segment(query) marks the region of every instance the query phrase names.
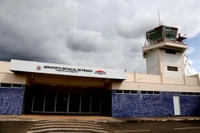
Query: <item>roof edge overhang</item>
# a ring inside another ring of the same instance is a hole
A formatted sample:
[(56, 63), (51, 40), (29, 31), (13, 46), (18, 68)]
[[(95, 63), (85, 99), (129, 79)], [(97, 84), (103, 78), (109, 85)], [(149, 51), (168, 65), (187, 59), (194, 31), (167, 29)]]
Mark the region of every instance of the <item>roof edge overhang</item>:
[(146, 54), (150, 52), (154, 49), (161, 49), (159, 48), (167, 49), (171, 49), (176, 50), (182, 52), (183, 52), (187, 49), (187, 45), (186, 45), (182, 43), (178, 43), (170, 42), (162, 41), (164, 42), (157, 43), (152, 45), (146, 46), (142, 48), (143, 53), (143, 57), (146, 58)]

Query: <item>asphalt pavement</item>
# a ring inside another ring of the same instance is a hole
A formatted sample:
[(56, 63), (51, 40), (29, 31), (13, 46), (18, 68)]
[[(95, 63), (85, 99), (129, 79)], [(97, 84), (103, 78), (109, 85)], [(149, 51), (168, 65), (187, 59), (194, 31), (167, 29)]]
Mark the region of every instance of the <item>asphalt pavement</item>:
[(100, 125), (104, 128), (110, 133), (142, 133), (140, 132), (147, 133), (200, 133), (200, 121), (185, 121), (173, 122), (167, 121), (169, 122), (136, 122), (126, 123), (128, 122), (122, 123), (100, 123)]
[(200, 117), (192, 116), (194, 117), (183, 117), (179, 116), (173, 117), (165, 117), (143, 118), (115, 118), (104, 116), (78, 116), (56, 115), (28, 115), (12, 116), (0, 115), (0, 133), (26, 133), (55, 132), (59, 133), (70, 132), (82, 132), (87, 133), (85, 132), (108, 133), (139, 133), (143, 132), (152, 133), (170, 133), (168, 132), (175, 133), (200, 133)]
[(32, 122), (27, 121), (21, 122), (23, 121), (1, 121), (0, 124), (0, 133), (45, 133), (49, 132), (54, 133), (66, 133), (64, 132), (71, 133), (170, 133), (199, 133), (200, 131), (200, 121), (177, 121), (155, 122), (125, 122), (103, 123), (93, 122), (87, 121), (77, 120), (57, 121), (42, 120), (38, 121)]
[(148, 122), (165, 121), (193, 121), (200, 120), (200, 116), (186, 116), (188, 117), (183, 116), (165, 117), (147, 117), (135, 118), (137, 117), (129, 118), (116, 118), (108, 116), (103, 116), (85, 115), (80, 115), (82, 116), (74, 115), (52, 115), (54, 114), (48, 115), (42, 115), (44, 114), (38, 115), (32, 114), (30, 115), (0, 115), (0, 121), (31, 121), (48, 120), (81, 120), (98, 122), (105, 123), (122, 122)]
[(34, 126), (35, 122), (21, 121), (0, 121), (0, 133), (26, 133), (28, 131)]

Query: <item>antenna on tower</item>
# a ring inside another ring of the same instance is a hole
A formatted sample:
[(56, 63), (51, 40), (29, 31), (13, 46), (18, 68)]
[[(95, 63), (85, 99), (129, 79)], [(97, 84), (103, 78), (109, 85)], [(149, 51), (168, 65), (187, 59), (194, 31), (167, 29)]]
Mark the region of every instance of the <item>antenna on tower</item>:
[[(192, 71), (192, 69), (190, 61), (188, 56), (186, 52), (184, 54), (184, 62), (185, 72), (186, 76), (190, 76), (194, 74)], [(187, 38), (187, 34), (186, 27), (184, 27), (185, 33), (185, 34), (181, 36), (185, 38), (185, 40)], [(187, 45), (187, 42), (184, 43)], [(188, 40), (186, 40), (186, 41), (187, 41)]]
[(160, 14), (158, 9), (158, 16), (159, 26), (162, 25), (160, 18)]
[(186, 76), (191, 76), (193, 74), (192, 71), (192, 70), (189, 58), (188, 57), (185, 52), (184, 54), (184, 62), (185, 72)]

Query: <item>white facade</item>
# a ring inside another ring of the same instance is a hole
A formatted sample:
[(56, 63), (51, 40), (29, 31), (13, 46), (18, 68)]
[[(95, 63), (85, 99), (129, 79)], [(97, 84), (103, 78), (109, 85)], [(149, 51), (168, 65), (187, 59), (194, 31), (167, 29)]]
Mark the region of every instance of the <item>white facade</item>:
[[(153, 45), (158, 45), (158, 48), (154, 46), (155, 47), (149, 46), (145, 46), (148, 47), (152, 47), (150, 51), (149, 49), (145, 56), (146, 60), (147, 68), (147, 73), (149, 74), (153, 74), (158, 75), (162, 74), (167, 77), (176, 78), (183, 78), (184, 74), (185, 76), (184, 69), (183, 52), (181, 51), (176, 50), (176, 46), (175, 45), (173, 49), (172, 46), (169, 48), (159, 48), (159, 45), (161, 44), (155, 44)], [(165, 45), (161, 43), (167, 43), (165, 42), (160, 43), (163, 45)], [(143, 49), (145, 52), (145, 47)], [(170, 52), (167, 52), (168, 51)]]
[(147, 65), (147, 73), (149, 74), (153, 74), (157, 75), (160, 74), (159, 60), (158, 56), (159, 58), (158, 54), (158, 50), (156, 48), (154, 51), (153, 49), (151, 53), (150, 51), (147, 55), (146, 63)]
[(161, 55), (163, 58), (163, 63), (167, 64), (176, 65), (177, 66), (182, 64), (179, 62), (181, 62), (181, 58), (182, 54), (180, 52), (176, 52), (176, 54), (165, 53), (167, 52), (163, 49), (160, 50), (162, 55)]
[[(200, 82), (199, 75), (187, 76), (183, 76), (182, 78), (172, 77), (167, 77), (163, 74), (156, 75), (148, 74), (142, 74), (136, 72), (132, 73), (125, 73), (126, 80), (114, 81), (116, 80), (112, 81), (112, 87), (109, 89), (124, 90), (138, 90), (159, 91), (186, 92), (200, 92)], [(56, 76), (43, 77), (31, 74), (31, 78), (29, 74), (15, 74), (13, 73), (9, 70), (10, 64), (9, 62), (0, 62), (0, 83), (21, 84), (25, 84), (30, 85), (32, 81), (31, 81), (33, 78), (35, 83), (42, 83), (51, 84), (49, 83), (58, 84), (69, 85), (74, 86), (75, 84), (78, 86), (102, 86), (106, 81), (102, 80), (92, 79), (92, 77), (88, 77), (88, 80), (83, 79), (79, 78), (78, 79), (74, 78), (67, 78), (68, 82), (66, 82), (65, 78), (60, 79), (60, 76)]]

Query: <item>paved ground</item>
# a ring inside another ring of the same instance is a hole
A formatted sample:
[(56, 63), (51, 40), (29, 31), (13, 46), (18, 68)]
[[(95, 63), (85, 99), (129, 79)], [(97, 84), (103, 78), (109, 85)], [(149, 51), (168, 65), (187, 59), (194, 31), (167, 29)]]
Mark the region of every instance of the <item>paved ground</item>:
[(142, 133), (140, 132), (149, 133), (186, 133), (200, 133), (200, 121), (189, 121), (185, 122), (181, 121), (183, 122), (141, 122), (123, 123), (101, 123), (100, 125), (104, 128), (110, 133)]
[(84, 133), (88, 132), (95, 133), (93, 132), (100, 133), (124, 133), (133, 132), (137, 133), (141, 132), (158, 133), (169, 133), (167, 132), (176, 133), (200, 133), (200, 117), (177, 117), (143, 118), (116, 118), (101, 116), (75, 116), (59, 115), (32, 115), (10, 116), (4, 116), (0, 115), (0, 133), (26, 133), (55, 132), (59, 133), (64, 132), (84, 132)]
[(104, 123), (100, 123), (85, 121), (74, 120), (60, 121), (49, 121), (40, 120), (42, 121), (32, 122), (27, 122), (17, 121), (13, 122), (7, 121), (1, 121), (0, 124), (0, 133), (45, 133), (49, 132), (54, 133), (66, 133), (64, 132), (71, 133), (142, 133), (140, 132), (149, 133), (199, 133), (200, 131), (200, 121), (194, 121), (168, 122), (126, 122)]
[(29, 130), (34, 126), (35, 122), (29, 122), (25, 121), (27, 122), (17, 121), (0, 121), (0, 133), (25, 133)]
[(86, 133), (109, 133), (105, 129), (95, 122), (84, 121), (78, 120), (79, 121), (75, 120), (59, 121), (51, 121), (47, 120), (49, 121), (40, 121), (33, 126), (27, 133), (39, 133), (50, 132), (55, 133), (53, 132), (60, 133), (67, 133), (71, 132), (76, 133), (82, 132)]
[(162, 117), (144, 118), (114, 118), (107, 116), (89, 116), (85, 115), (80, 116), (74, 115), (75, 116), (61, 115), (21, 115), (17, 116), (5, 115), (0, 115), (0, 121), (6, 121), (10, 120), (15, 121), (30, 121), (47, 120), (84, 120), (88, 121), (103, 122), (128, 122), (141, 121), (139, 122), (146, 121), (179, 121), (196, 120), (200, 120), (200, 117), (193, 116), (189, 117), (180, 117), (182, 116), (174, 117)]

